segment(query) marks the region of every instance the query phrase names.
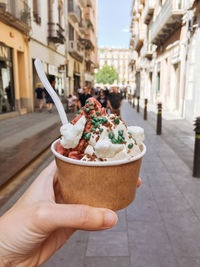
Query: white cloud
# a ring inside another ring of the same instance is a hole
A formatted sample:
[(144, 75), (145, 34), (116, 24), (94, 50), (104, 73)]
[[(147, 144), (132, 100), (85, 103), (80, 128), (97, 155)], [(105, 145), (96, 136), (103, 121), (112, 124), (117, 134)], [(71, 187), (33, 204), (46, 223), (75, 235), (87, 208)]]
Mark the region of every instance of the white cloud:
[(129, 32), (129, 28), (125, 28), (121, 30), (124, 32)]

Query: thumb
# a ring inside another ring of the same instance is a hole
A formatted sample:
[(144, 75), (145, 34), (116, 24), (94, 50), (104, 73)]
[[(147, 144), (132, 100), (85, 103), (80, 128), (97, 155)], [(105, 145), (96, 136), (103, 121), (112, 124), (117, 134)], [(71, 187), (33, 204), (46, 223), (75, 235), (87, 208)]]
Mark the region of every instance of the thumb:
[(103, 208), (96, 208), (85, 205), (78, 205), (53, 204), (49, 208), (45, 208), (44, 212), (41, 211), (39, 216), (41, 217), (39, 221), (40, 228), (42, 227), (44, 231), (50, 232), (54, 231), (59, 228), (72, 228), (86, 230), (100, 230), (107, 229), (112, 227), (116, 224), (118, 219), (116, 213), (111, 210)]

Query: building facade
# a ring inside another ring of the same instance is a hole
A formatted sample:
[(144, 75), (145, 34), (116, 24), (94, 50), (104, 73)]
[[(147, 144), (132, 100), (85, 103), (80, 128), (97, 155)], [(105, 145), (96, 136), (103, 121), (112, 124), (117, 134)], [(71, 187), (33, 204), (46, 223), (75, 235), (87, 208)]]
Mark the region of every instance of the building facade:
[(69, 41), (68, 46), (68, 80), (69, 90), (70, 94), (77, 91), (78, 88), (82, 87), (86, 84), (90, 87), (92, 87), (94, 83), (94, 70), (97, 65), (97, 8), (97, 0), (68, 0), (68, 37)]
[(30, 60), (29, 53), (29, 43), (30, 21), (30, 8), (27, 1), (18, 0), (14, 1), (8, 0), (0, 1), (0, 120), (11, 116), (15, 116), (19, 113), (22, 114), (33, 110), (33, 101), (31, 87)]
[(161, 1), (155, 0), (142, 1), (140, 0), (133, 1), (131, 16), (132, 14), (131, 30), (131, 36), (130, 47), (132, 54), (135, 53), (134, 59), (130, 61), (135, 78), (136, 88), (136, 94), (143, 99), (148, 98), (151, 103), (155, 104), (159, 101), (162, 102), (164, 109), (175, 114), (179, 117), (183, 117), (193, 121), (195, 114), (188, 115), (188, 101), (186, 101), (187, 92), (189, 92), (188, 86), (190, 86), (187, 80), (192, 78), (189, 74), (188, 57), (191, 49), (187, 46), (192, 42), (188, 38), (188, 13), (194, 1), (170, 0)]
[(39, 78), (36, 72), (34, 65), (34, 59), (39, 58), (43, 63), (45, 72), (50, 82), (53, 86), (56, 91), (59, 95), (67, 95), (67, 78), (66, 74), (67, 66), (67, 59), (66, 61), (67, 54), (67, 50), (66, 44), (68, 43), (66, 34), (67, 30), (67, 1), (63, 0), (43, 0), (42, 3), (38, 0), (30, 0), (31, 20), (31, 24), (30, 43), (29, 41), (31, 63), (32, 83), (32, 93), (34, 97), (34, 91), (38, 82), (39, 82)]
[(129, 67), (130, 56), (130, 52), (129, 49), (117, 48), (99, 48), (98, 54), (99, 60), (99, 68), (101, 69), (104, 65), (113, 66), (117, 70), (118, 74), (118, 81), (116, 81), (117, 84), (121, 86), (124, 85), (129, 85), (131, 81), (130, 74), (131, 76), (131, 71)]

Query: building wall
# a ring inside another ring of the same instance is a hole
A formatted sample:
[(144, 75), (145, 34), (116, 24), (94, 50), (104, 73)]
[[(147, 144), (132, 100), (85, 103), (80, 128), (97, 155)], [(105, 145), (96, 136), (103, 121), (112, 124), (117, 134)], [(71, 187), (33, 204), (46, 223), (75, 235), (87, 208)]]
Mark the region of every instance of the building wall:
[(15, 101), (16, 111), (22, 112), (31, 111), (33, 110), (33, 106), (31, 86), (30, 62), (29, 53), (29, 47), (28, 38), (23, 34), (19, 31), (14, 28), (7, 25), (1, 22), (0, 23), (0, 41), (10, 48), (12, 49), (12, 53), (14, 83)]
[(118, 84), (129, 84), (129, 72), (130, 74), (129, 61), (130, 53), (128, 49), (107, 48), (99, 48), (99, 65), (100, 69), (105, 65), (111, 66), (112, 65), (117, 70), (118, 74)]

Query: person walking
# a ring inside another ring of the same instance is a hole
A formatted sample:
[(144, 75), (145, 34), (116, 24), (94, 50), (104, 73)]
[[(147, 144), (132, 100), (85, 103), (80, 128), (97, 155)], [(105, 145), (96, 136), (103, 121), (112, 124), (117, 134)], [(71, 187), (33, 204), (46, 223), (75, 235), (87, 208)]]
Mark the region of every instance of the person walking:
[(83, 89), (83, 93), (79, 95), (79, 99), (78, 106), (79, 109), (84, 106), (87, 99), (91, 97), (92, 97), (92, 96), (89, 91), (89, 88), (86, 86), (84, 86)]
[(101, 103), (102, 107), (107, 108), (107, 98), (103, 89), (100, 89), (98, 98), (96, 99)]
[(45, 90), (45, 94), (46, 104), (46, 108), (49, 113), (52, 113), (53, 103), (54, 103), (51, 97), (47, 91), (48, 90)]
[(112, 91), (109, 95), (108, 102), (108, 106), (110, 109), (110, 113), (120, 115), (120, 111), (123, 101), (123, 99), (121, 95), (118, 91), (118, 87), (116, 86), (115, 85), (112, 89)]
[(39, 112), (42, 112), (44, 101), (44, 88), (43, 88), (41, 83), (37, 83), (35, 91), (35, 97), (37, 102), (37, 106), (39, 106)]

